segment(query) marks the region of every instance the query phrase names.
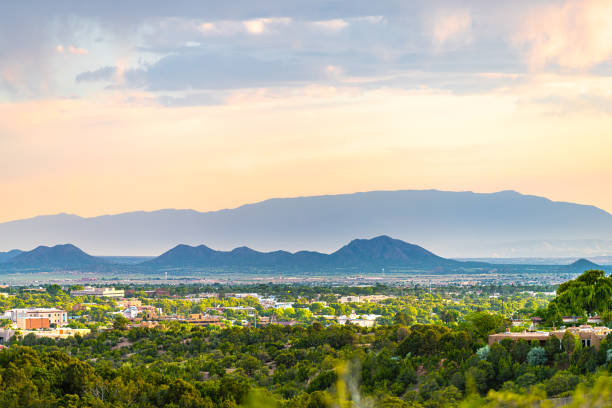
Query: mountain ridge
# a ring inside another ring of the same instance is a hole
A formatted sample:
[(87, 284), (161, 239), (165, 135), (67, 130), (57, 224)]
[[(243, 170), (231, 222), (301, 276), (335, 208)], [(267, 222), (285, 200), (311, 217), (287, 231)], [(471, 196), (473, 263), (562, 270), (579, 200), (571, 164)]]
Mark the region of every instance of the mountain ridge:
[(71, 244), (59, 244), (52, 247), (41, 245), (30, 251), (20, 253), (16, 255), (0, 265), (4, 269), (42, 269), (72, 270), (85, 268), (92, 271), (101, 271), (112, 270), (111, 264), (100, 258), (92, 256), (86, 253), (79, 248)]
[[(227, 249), (243, 244), (262, 251), (281, 249), (289, 251), (305, 250), (329, 252), (357, 236), (375, 236), (387, 234), (408, 242), (415, 242), (445, 257), (518, 257), (539, 251), (536, 256), (556, 256), (560, 253), (574, 257), (612, 255), (612, 244), (598, 247), (595, 241), (612, 242), (612, 215), (594, 206), (557, 201), (542, 197), (522, 194), (511, 190), (494, 193), (453, 192), (437, 190), (364, 191), (363, 193), (275, 198), (211, 212), (200, 212), (188, 209), (176, 210), (139, 211), (90, 217), (66, 214), (42, 216), (0, 224), (0, 248), (27, 248), (39, 244), (51, 245), (57, 242), (71, 242), (88, 252), (120, 256), (157, 254), (180, 243), (193, 245), (204, 242), (216, 248)], [(558, 244), (554, 240), (574, 240), (570, 251)], [(527, 237), (534, 240), (529, 246), (518, 244)]]
[(14, 256), (18, 255), (23, 252), (23, 251), (15, 249), (5, 252), (0, 252), (0, 263), (3, 263), (8, 261), (14, 257)]
[(326, 254), (314, 251), (298, 251), (293, 253), (280, 250), (268, 252), (257, 251), (245, 246), (241, 246), (228, 251), (219, 251), (212, 249), (205, 245), (192, 246), (181, 244), (167, 251), (158, 257), (143, 263), (145, 265), (160, 268), (213, 267), (281, 267), (293, 269), (310, 268), (344, 268), (348, 267), (359, 268), (385, 267), (422, 268), (457, 268), (463, 265), (484, 266), (489, 264), (472, 262), (462, 262), (438, 256), (419, 246), (383, 235), (368, 239), (355, 239), (330, 254)]

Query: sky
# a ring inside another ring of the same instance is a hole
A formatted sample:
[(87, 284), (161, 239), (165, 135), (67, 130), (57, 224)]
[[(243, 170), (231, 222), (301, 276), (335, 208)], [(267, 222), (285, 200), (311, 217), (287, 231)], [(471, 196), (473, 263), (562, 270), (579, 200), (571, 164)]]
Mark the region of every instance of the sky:
[(146, 0), (90, 2), (25, 0), (0, 4), (0, 221), (64, 212), (86, 216), (165, 208), (190, 208), (203, 211), (226, 208), (270, 198), (375, 190), (422, 189), (487, 192), (511, 189), (557, 200), (591, 204), (612, 212), (612, 2), (608, 0), (422, 1), (291, 1), (287, 0), (177, 1)]

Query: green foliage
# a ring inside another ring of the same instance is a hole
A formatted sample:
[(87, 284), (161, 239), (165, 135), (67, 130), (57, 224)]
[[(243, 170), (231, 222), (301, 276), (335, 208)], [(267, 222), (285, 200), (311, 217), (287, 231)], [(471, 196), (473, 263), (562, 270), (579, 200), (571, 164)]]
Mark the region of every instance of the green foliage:
[[(116, 309), (114, 301), (105, 299), (72, 299), (60, 290), (34, 294), (24, 292), (0, 300), (3, 306), (56, 306), (71, 309), (75, 303), (92, 303), (89, 310), (76, 312), (80, 324), (90, 323), (83, 315), (99, 324), (112, 325), (114, 330), (103, 330), (84, 337), (55, 340), (27, 336), (0, 353), (0, 407), (72, 407), (111, 408), (195, 407), (218, 408), (256, 407), (293, 408), (368, 407), (413, 408), (498, 407), (530, 407), (547, 396), (565, 396), (574, 393), (577, 383), (581, 397), (591, 402), (606, 380), (601, 380), (611, 339), (603, 342), (600, 352), (591, 347), (576, 347), (574, 336), (566, 335), (562, 340), (535, 347), (524, 341), (505, 341), (485, 347), (488, 333), (506, 329), (505, 317), (514, 313), (526, 315), (545, 308), (548, 301), (544, 296), (523, 293), (521, 288), (501, 287), (464, 288), (460, 287), (434, 289), (431, 293), (420, 288), (394, 288), (381, 285), (367, 288), (254, 285), (239, 291), (274, 294), (280, 300), (292, 302), (295, 307), (282, 312), (284, 317), (296, 319), (302, 324), (291, 327), (272, 325), (254, 328), (232, 326), (229, 321), (249, 318), (244, 311), (228, 309), (222, 311), (227, 327), (199, 327), (174, 321), (162, 322), (158, 328), (127, 328), (127, 320), (112, 314)], [(143, 303), (161, 308), (168, 313), (205, 313), (210, 306), (254, 306), (260, 317), (277, 313), (272, 309), (265, 309), (253, 298), (204, 299), (199, 303), (177, 298), (147, 298), (142, 291), (151, 289), (143, 286), (135, 294)], [(314, 313), (335, 314), (372, 313), (381, 315), (378, 326), (371, 328), (334, 324)], [(338, 303), (338, 295), (355, 295), (381, 293), (397, 296), (380, 302)], [(228, 293), (237, 289), (178, 285), (167, 287), (171, 294), (184, 294), (190, 291), (215, 291)]]
[(490, 352), (490, 349), (488, 345), (487, 345), (478, 349), (476, 353), (479, 359), (482, 360), (487, 360), (488, 357)]
[(558, 323), (561, 315), (591, 316), (595, 314), (607, 316), (612, 304), (612, 276), (606, 277), (604, 271), (598, 270), (588, 270), (574, 280), (568, 281), (560, 285), (557, 290), (557, 296), (550, 304), (547, 312), (549, 320)]
[(532, 366), (543, 365), (547, 363), (548, 359), (546, 350), (542, 347), (534, 347), (529, 350), (527, 355), (527, 359), (528, 363)]

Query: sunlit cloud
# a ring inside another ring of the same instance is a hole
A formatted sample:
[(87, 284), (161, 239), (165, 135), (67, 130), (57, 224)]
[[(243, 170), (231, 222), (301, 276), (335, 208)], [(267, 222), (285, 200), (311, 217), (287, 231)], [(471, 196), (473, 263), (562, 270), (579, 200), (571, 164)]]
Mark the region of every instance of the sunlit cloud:
[(433, 24), (432, 33), (433, 42), (436, 47), (442, 47), (447, 44), (451, 43), (458, 44), (463, 44), (471, 41), (470, 32), (472, 21), (470, 10), (459, 10), (455, 11), (441, 10), (436, 13)]
[(319, 29), (332, 32), (336, 32), (345, 29), (349, 24), (348, 22), (342, 19), (331, 19), (333, 20), (316, 21), (312, 23), (313, 26)]
[[(0, 121), (0, 191), (4, 192), (0, 213), (7, 219), (69, 209), (84, 214), (168, 206), (217, 208), (278, 195), (366, 190), (370, 188), (442, 188), (493, 189), (499, 185), (573, 201), (568, 186), (555, 180), (572, 177), (584, 200), (612, 209), (612, 194), (587, 180), (594, 174), (612, 175), (612, 166), (605, 154), (612, 150), (612, 84), (608, 78), (612, 48), (611, 2), (599, 0), (488, 2), (338, 2), (326, 8), (320, 0), (297, 8), (281, 0), (265, 2), (221, 3), (214, 8), (186, 7), (179, 1), (165, 16), (155, 7), (142, 8), (129, 1), (120, 20), (107, 2), (92, 2), (85, 16), (67, 7), (58, 12), (52, 2), (41, 2), (38, 11), (24, 5), (20, 20), (0, 14), (0, 117), (12, 119)], [(62, 191), (48, 204), (43, 193), (50, 185)], [(73, 191), (84, 191), (75, 203)]]
[(89, 53), (88, 50), (74, 46), (75, 45), (70, 45), (66, 47), (65, 48), (62, 44), (56, 46), (56, 51), (59, 53), (63, 53), (67, 51), (69, 53), (75, 55), (86, 55)]
[(550, 63), (555, 63), (563, 67), (578, 69), (584, 69), (607, 60), (612, 56), (612, 3), (608, 0), (572, 0), (565, 2), (562, 6), (550, 5), (538, 7), (528, 15), (523, 26), (514, 39), (515, 43), (526, 48), (528, 63), (533, 68), (541, 68)]

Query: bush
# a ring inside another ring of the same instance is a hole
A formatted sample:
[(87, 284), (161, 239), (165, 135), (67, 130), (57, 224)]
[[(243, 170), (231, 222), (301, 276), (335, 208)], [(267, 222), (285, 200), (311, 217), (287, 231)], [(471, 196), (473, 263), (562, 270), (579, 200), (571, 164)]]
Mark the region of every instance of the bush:
[(488, 345), (486, 346), (484, 346), (478, 349), (476, 353), (479, 359), (481, 360), (485, 360), (488, 358), (490, 351), (490, 349)]
[(572, 374), (567, 371), (559, 371), (551, 378), (545, 383), (545, 389), (549, 397), (550, 396), (557, 396), (566, 392), (573, 391), (579, 382), (579, 377)]
[(546, 350), (542, 347), (534, 347), (527, 353), (527, 358), (528, 364), (532, 366), (543, 365), (547, 363), (548, 359)]

